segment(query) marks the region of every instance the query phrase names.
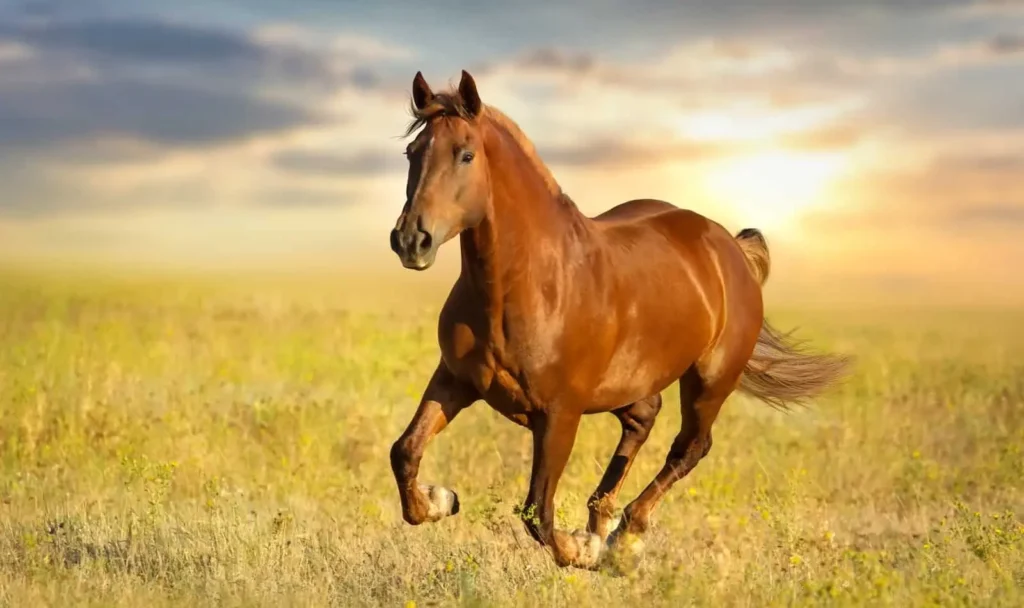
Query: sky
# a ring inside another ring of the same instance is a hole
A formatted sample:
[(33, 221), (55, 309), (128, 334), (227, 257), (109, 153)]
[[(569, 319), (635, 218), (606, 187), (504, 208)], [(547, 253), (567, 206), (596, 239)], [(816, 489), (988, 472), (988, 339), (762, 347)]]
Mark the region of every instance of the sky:
[[(406, 161), (402, 154), (412, 78), (420, 70), (436, 91), (457, 83), (461, 69), (474, 74), (483, 102), (498, 107), (520, 124), (561, 185), (585, 213), (595, 214), (630, 198), (660, 198), (703, 213), (734, 231), (750, 226), (762, 228), (772, 245), (775, 280), (811, 289), (824, 283), (868, 285), (894, 291), (934, 288), (1024, 293), (1024, 119), (1024, 2), (1010, 0), (821, 2), (813, 0), (721, 0), (713, 3), (660, 0), (565, 2), (270, 0), (0, 0), (0, 260), (84, 260), (172, 267), (398, 267), (387, 238), (404, 201)], [(450, 268), (458, 256), (441, 251)]]

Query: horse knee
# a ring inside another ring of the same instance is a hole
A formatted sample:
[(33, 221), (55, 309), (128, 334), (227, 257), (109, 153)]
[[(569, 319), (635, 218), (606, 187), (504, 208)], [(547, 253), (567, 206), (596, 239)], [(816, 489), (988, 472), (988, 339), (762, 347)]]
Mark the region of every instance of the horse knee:
[(710, 434), (709, 434), (704, 438), (700, 456), (702, 458), (706, 456), (710, 452), (712, 445), (712, 438)]
[(390, 462), (395, 478), (401, 481), (412, 479), (415, 476), (417, 468), (413, 461), (413, 446), (408, 438), (402, 437), (395, 441), (392, 446), (390, 452)]

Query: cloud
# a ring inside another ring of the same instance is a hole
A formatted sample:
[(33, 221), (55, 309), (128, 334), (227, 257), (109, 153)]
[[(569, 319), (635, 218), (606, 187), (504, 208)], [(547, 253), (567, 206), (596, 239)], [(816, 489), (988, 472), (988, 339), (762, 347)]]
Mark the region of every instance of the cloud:
[(906, 77), (924, 77), (933, 75), (938, 72), (1019, 62), (1024, 58), (1024, 37), (1005, 33), (971, 41), (940, 45), (920, 53), (908, 55), (855, 57), (834, 53), (823, 65), (851, 77), (869, 78)]
[(1003, 18), (1024, 15), (1024, 3), (1020, 0), (975, 0), (952, 8), (951, 13), (959, 19), (978, 19)]
[(88, 67), (90, 72), (101, 77), (120, 77), (158, 74), (161, 79), (184, 79), (194, 84), (217, 85), (252, 89), (279, 86), (327, 87), (351, 81), (352, 65), (326, 48), (306, 47), (224, 29), (152, 19), (92, 19), (88, 20), (16, 20), (0, 27), (0, 37), (46, 54), (51, 63), (64, 62)]
[(74, 22), (24, 22), (19, 25), (0, 28), (0, 34), (15, 37), (28, 44), (54, 50), (83, 51), (116, 58), (129, 57), (136, 61), (151, 61), (193, 63), (215, 61), (260, 60), (265, 49), (240, 36), (226, 31), (205, 27), (148, 20), (95, 20)]
[(363, 38), (298, 42), (298, 32), (290, 30), (289, 37), (272, 28), (248, 33), (155, 19), (12, 20), (0, 26), (0, 58), (18, 62), (15, 69), (0, 71), (0, 148), (54, 146), (70, 141), (128, 136), (172, 146), (195, 145), (236, 141), (270, 133), (340, 121), (342, 117), (326, 108), (328, 100), (342, 90), (373, 91), (381, 84), (373, 64), (361, 62), (358, 44), (365, 44), (371, 57), (383, 52)]
[(0, 65), (7, 63), (15, 63), (26, 59), (31, 56), (31, 50), (25, 45), (17, 42), (0, 40)]
[(1010, 229), (1018, 233), (1024, 225), (1024, 201), (1016, 203), (993, 203), (965, 208), (956, 213), (952, 221), (970, 225), (982, 224), (988, 226), (996, 226)]
[(298, 208), (302, 207), (309, 207), (313, 208), (343, 206), (351, 205), (360, 201), (361, 195), (350, 189), (293, 185), (283, 185), (260, 191), (253, 202), (263, 206)]
[(344, 155), (332, 152), (307, 150), (283, 150), (273, 155), (272, 162), (278, 168), (294, 173), (324, 175), (340, 178), (355, 176), (371, 176), (405, 170), (405, 161), (397, 152), (388, 153), (374, 150), (357, 152), (353, 154)]
[[(360, 111), (360, 125), (351, 124), (350, 112), (391, 95), (386, 74), (392, 63), (410, 58), (409, 50), (357, 34), (322, 34), (299, 26), (267, 25), (248, 31), (213, 27), (153, 17), (107, 18), (98, 10), (79, 17), (42, 7), (27, 16), (24, 11), (2, 15), (0, 26), (0, 162), (7, 173), (20, 166), (22, 172), (3, 181), (5, 192), (0, 201), (0, 215), (29, 216), (99, 212), (105, 209), (138, 210), (147, 208), (255, 204), (323, 205), (351, 200), (351, 196), (274, 171), (276, 164), (267, 165), (267, 156), (312, 143), (314, 151), (329, 144), (323, 138), (351, 139), (358, 154), (367, 135), (359, 132), (375, 121), (372, 112)], [(372, 158), (363, 154), (362, 170), (373, 170)]]
[(83, 204), (72, 184), (68, 184), (60, 175), (28, 163), (6, 161), (0, 165), (0, 181), (3, 185), (4, 194), (0, 198), (0, 220), (4, 217), (28, 218), (63, 211)]
[[(979, 149), (973, 154), (956, 151), (939, 151), (915, 167), (863, 170), (854, 173), (836, 187), (835, 204), (808, 215), (804, 225), (812, 233), (857, 235), (867, 240), (884, 239), (886, 231), (925, 233), (936, 239), (942, 234), (955, 233), (984, 241), (987, 235), (1011, 225), (1019, 232), (1024, 216), (1024, 184), (1019, 177), (1024, 166), (1024, 158), (1017, 153), (989, 152), (976, 143)], [(1014, 138), (1000, 143), (1003, 148), (1013, 147)]]
[(597, 66), (596, 58), (589, 53), (568, 51), (550, 47), (540, 47), (526, 52), (514, 61), (512, 65), (525, 70), (543, 70), (564, 72), (570, 74), (585, 74), (594, 71)]
[(626, 167), (674, 161), (700, 161), (718, 158), (736, 151), (736, 147), (703, 142), (673, 141), (638, 142), (625, 139), (591, 140), (583, 144), (544, 146), (538, 147), (538, 152), (542, 159), (553, 166), (574, 167)]
[(994, 152), (978, 151), (972, 154), (960, 152), (942, 155), (933, 162), (933, 168), (937, 171), (969, 171), (977, 173), (1002, 174), (1024, 174), (1024, 154), (1008, 152)]
[(25, 90), (8, 91), (0, 95), (0, 147), (43, 146), (79, 139), (129, 136), (170, 145), (195, 145), (232, 140), (309, 124), (324, 119), (311, 110), (263, 100), (237, 93), (210, 91), (138, 81), (107, 81), (94, 83), (56, 83)]
[(987, 46), (992, 53), (998, 55), (1012, 55), (1024, 53), (1024, 36), (1019, 35), (1003, 34), (996, 37), (990, 40)]
[(834, 124), (826, 124), (816, 128), (785, 134), (780, 139), (779, 144), (787, 148), (801, 150), (833, 150), (853, 147), (865, 140), (873, 130), (866, 125), (849, 122), (839, 122)]
[(641, 64), (599, 58), (594, 53), (553, 47), (542, 47), (528, 50), (504, 62), (482, 64), (476, 69), (480, 76), (506, 75), (544, 83), (568, 90), (584, 81), (610, 88), (633, 90), (649, 93), (673, 94), (681, 97), (699, 95), (698, 86), (707, 86), (719, 81), (715, 90), (722, 91), (726, 78), (730, 87), (742, 86), (743, 81), (754, 79), (766, 80), (793, 69), (797, 58), (793, 52), (777, 45), (753, 43), (730, 39), (708, 38), (672, 47), (652, 61)]

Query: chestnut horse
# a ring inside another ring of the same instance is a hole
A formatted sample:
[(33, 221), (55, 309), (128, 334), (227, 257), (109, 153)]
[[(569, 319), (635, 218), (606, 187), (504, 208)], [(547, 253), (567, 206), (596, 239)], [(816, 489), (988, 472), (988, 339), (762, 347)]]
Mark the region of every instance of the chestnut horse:
[[(418, 72), (411, 88), (413, 119), (406, 136), (419, 132), (406, 150), (409, 166), (405, 205), (391, 234), (391, 246), (406, 268), (424, 270), (432, 265), (439, 247), (459, 235), (462, 269), (439, 316), (438, 337), (441, 357), (410, 423), (390, 452), (405, 521), (415, 525), (458, 513), (460, 503), (454, 491), (418, 483), (418, 469), (426, 445), (464, 409), (480, 399), (533, 434), (533, 467), (523, 518), (530, 535), (552, 551), (556, 564), (592, 568), (600, 563), (607, 548), (632, 546), (648, 528), (653, 508), (674, 483), (689, 473), (712, 447), (712, 426), (724, 401), (737, 388), (780, 408), (811, 397), (841, 378), (847, 361), (842, 357), (807, 353), (771, 328), (764, 319), (761, 290), (770, 270), (767, 245), (759, 230), (745, 229), (734, 237), (717, 222), (659, 200), (630, 200), (594, 218), (586, 217), (562, 191), (519, 127), (500, 111), (481, 102), (474, 79), (464, 70), (458, 89), (435, 94)], [(590, 499), (588, 529), (570, 534), (554, 528), (556, 488), (574, 444), (582, 414), (609, 412), (621, 422), (621, 437), (601, 482)], [(624, 511), (618, 528), (608, 536), (617, 494), (662, 405), (661, 392), (678, 380), (683, 424), (658, 475)]]

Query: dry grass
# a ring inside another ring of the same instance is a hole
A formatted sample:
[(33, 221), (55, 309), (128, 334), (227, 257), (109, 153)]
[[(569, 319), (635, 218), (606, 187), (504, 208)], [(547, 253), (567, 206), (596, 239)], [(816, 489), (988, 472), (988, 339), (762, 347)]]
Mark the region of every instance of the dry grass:
[[(858, 355), (856, 375), (841, 391), (789, 415), (739, 397), (730, 400), (716, 426), (715, 448), (690, 477), (678, 484), (657, 512), (644, 563), (636, 575), (624, 577), (556, 568), (545, 553), (525, 540), (512, 510), (525, 497), (531, 444), (527, 434), (479, 403), (430, 446), (421, 478), (457, 489), (464, 505), (460, 516), (414, 529), (402, 523), (386, 454), (407, 420), (437, 358), (433, 322), (443, 294), (430, 292), (378, 310), (350, 298), (343, 283), (321, 288), (175, 282), (55, 281), (10, 275), (0, 283), (0, 602), (12, 606), (63, 605), (451, 605), (572, 604), (715, 605), (879, 605), (1024, 604), (1024, 410), (1024, 315), (1006, 312), (798, 312), (771, 316), (781, 328), (799, 324), (816, 345)], [(608, 415), (587, 418), (558, 495), (562, 526), (583, 527), (588, 497), (617, 438), (617, 423)], [(678, 408), (666, 407), (625, 486), (623, 498), (633, 497), (656, 473), (679, 422)]]

